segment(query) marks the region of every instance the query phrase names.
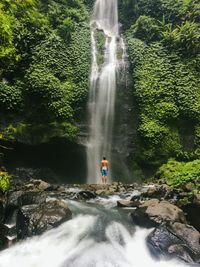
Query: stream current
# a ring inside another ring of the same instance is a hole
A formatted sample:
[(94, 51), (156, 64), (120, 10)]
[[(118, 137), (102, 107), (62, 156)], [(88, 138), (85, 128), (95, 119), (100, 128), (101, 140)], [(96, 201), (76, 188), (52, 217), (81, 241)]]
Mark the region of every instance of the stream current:
[(30, 238), (7, 249), (0, 253), (0, 267), (138, 267), (142, 266), (155, 267), (173, 267), (177, 266), (184, 267), (185, 265), (176, 261), (155, 261), (151, 256), (146, 246), (145, 239), (150, 230), (142, 229), (134, 226), (128, 214), (131, 211), (124, 209), (119, 210), (115, 208), (116, 204), (117, 196), (113, 196), (112, 198), (95, 200), (94, 202), (84, 203), (73, 201), (68, 202), (70, 208), (73, 214), (73, 218), (59, 227), (43, 234), (42, 236)]

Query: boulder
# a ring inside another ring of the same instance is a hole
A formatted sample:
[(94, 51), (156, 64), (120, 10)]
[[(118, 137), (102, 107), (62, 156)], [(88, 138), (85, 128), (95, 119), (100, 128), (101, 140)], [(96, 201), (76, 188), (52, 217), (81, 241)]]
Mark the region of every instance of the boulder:
[(158, 185), (160, 184), (153, 184), (155, 185), (150, 185), (145, 192), (142, 193), (142, 197), (145, 198), (156, 198), (161, 200), (162, 199), (167, 199), (172, 198), (174, 193), (172, 188), (167, 185), (168, 184), (164, 184)]
[(135, 225), (146, 228), (150, 228), (155, 227), (159, 224), (156, 222), (147, 215), (147, 213), (145, 213), (145, 209), (143, 208), (139, 208), (137, 209), (133, 212), (131, 213), (131, 217)]
[(165, 257), (169, 258), (173, 257), (178, 258), (186, 262), (191, 264), (200, 262), (200, 248), (199, 241), (200, 235), (198, 231), (194, 228), (188, 225), (179, 223), (171, 223), (167, 225), (161, 225), (157, 227), (148, 235), (147, 240), (147, 245), (152, 255), (157, 258)]
[(157, 203), (161, 202), (157, 199), (152, 199), (148, 200), (142, 203), (139, 207), (146, 207), (155, 206), (159, 204)]
[(157, 226), (158, 225), (164, 222), (180, 222), (185, 223), (186, 219), (184, 213), (181, 209), (174, 205), (166, 201), (164, 201), (158, 202), (160, 201), (156, 199), (152, 199), (147, 201), (146, 201), (142, 204), (139, 207), (139, 208), (134, 211), (131, 215), (132, 218), (134, 223), (139, 226), (148, 228)]
[(27, 184), (25, 185), (25, 189), (30, 190), (39, 191), (37, 190), (42, 191), (49, 190), (53, 187), (50, 184), (44, 181), (39, 179), (40, 180), (36, 179), (31, 179), (29, 184)]
[(147, 206), (146, 213), (149, 217), (154, 218), (155, 221), (159, 223), (163, 222), (164, 221), (177, 222), (181, 222), (185, 223), (186, 221), (186, 219), (184, 213), (181, 209), (174, 205), (166, 201), (162, 201), (157, 204)]
[(83, 191), (78, 192), (74, 197), (74, 199), (79, 200), (87, 200), (96, 198), (97, 196), (94, 192), (90, 191), (83, 190)]
[(17, 235), (19, 239), (23, 239), (23, 238), (41, 234), (45, 231), (53, 228), (58, 226), (64, 222), (72, 218), (72, 214), (67, 204), (64, 200), (52, 200), (41, 204), (33, 204), (24, 206), (19, 209), (17, 216), (17, 225), (16, 223), (17, 231)]
[(22, 206), (34, 204), (40, 204), (45, 202), (47, 197), (47, 193), (46, 192), (42, 192), (28, 191), (29, 192), (25, 192), (20, 196), (19, 196), (17, 200), (18, 206)]
[(120, 199), (122, 200), (118, 200), (117, 202), (117, 206), (120, 207), (139, 207), (140, 204), (142, 204), (138, 201), (134, 201), (126, 200)]

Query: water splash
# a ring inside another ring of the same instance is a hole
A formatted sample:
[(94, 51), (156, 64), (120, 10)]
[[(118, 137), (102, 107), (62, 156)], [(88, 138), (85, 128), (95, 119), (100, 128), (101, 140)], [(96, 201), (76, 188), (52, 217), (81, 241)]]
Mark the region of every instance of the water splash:
[[(142, 230), (138, 228), (131, 233), (124, 225), (116, 221), (112, 221), (103, 224), (101, 215), (90, 214), (92, 215), (79, 215), (57, 228), (50, 231), (39, 237), (29, 239), (6, 250), (0, 253), (0, 267), (71, 267), (137, 267), (141, 266), (156, 267), (184, 267), (185, 265), (176, 261), (154, 261), (148, 251), (145, 243), (145, 239), (149, 231), (150, 230)], [(107, 211), (106, 218), (110, 216), (111, 211)], [(97, 239), (97, 235), (101, 237), (101, 239)]]
[[(95, 4), (91, 21), (91, 32), (92, 54), (92, 69), (91, 71), (89, 105), (90, 127), (87, 155), (88, 169), (88, 183), (100, 183), (100, 164), (102, 156), (106, 156), (111, 165), (112, 132), (114, 120), (116, 87), (116, 73), (121, 65), (120, 63), (124, 60), (124, 52), (125, 48), (124, 43), (121, 37), (119, 37), (118, 20), (118, 5), (117, 0), (97, 0)], [(100, 64), (98, 60), (99, 53), (98, 48), (97, 36), (100, 31), (104, 35), (105, 41), (103, 55), (103, 62)], [(118, 54), (121, 49), (121, 58), (118, 58)]]

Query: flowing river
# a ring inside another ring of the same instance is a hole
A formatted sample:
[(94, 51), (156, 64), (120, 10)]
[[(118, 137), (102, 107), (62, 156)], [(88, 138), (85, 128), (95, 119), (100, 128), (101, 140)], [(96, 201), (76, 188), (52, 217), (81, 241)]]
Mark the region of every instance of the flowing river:
[(150, 230), (145, 230), (135, 227), (132, 223), (128, 215), (129, 210), (119, 210), (115, 209), (117, 197), (113, 196), (112, 198), (104, 199), (99, 199), (97, 203), (81, 203), (74, 201), (69, 201), (69, 206), (73, 213), (73, 219), (63, 224), (57, 228), (49, 231), (39, 237), (30, 238), (7, 249), (0, 253), (0, 267), (91, 267), (138, 267), (142, 266), (155, 267), (173, 267), (177, 266), (184, 267), (185, 265), (176, 261), (155, 261), (149, 253), (145, 243), (145, 238)]
[[(123, 64), (125, 52), (125, 48), (123, 40), (119, 35), (118, 24), (118, 5), (117, 0), (96, 0), (90, 25), (91, 25), (92, 62), (90, 85), (89, 108), (90, 126), (88, 148), (87, 152), (88, 172), (88, 183), (98, 183), (100, 180), (100, 163), (103, 156), (106, 156), (111, 164), (112, 139), (115, 110), (116, 80), (117, 72)], [(102, 41), (103, 43), (103, 53), (99, 47), (99, 46)], [(102, 55), (102, 62), (97, 62)]]

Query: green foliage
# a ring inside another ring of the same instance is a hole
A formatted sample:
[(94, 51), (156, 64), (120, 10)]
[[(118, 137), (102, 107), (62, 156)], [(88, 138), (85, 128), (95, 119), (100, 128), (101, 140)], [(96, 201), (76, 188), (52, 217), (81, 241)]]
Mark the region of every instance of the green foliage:
[(105, 40), (105, 36), (103, 32), (98, 30), (95, 32), (95, 36), (94, 36), (96, 41), (97, 51), (97, 62), (99, 65), (103, 64), (104, 60), (104, 56)]
[(179, 162), (172, 159), (167, 162), (167, 164), (162, 165), (156, 175), (159, 178), (164, 179), (167, 183), (167, 184), (172, 186), (174, 187), (178, 187), (183, 185), (189, 182), (198, 182), (200, 178), (200, 160), (196, 160), (191, 162)]
[(89, 87), (89, 80), (91, 61), (91, 56), (90, 31), (89, 26), (84, 24), (80, 26), (77, 25), (73, 34), (72, 35), (68, 53), (69, 53), (69, 56), (71, 64), (71, 78), (74, 85), (73, 88), (73, 105), (77, 114), (79, 114), (81, 109), (81, 106), (83, 106), (83, 103), (86, 103)]
[(74, 141), (75, 138), (77, 134), (77, 127), (76, 127), (70, 123), (66, 122), (59, 123), (57, 122), (53, 122), (51, 123), (42, 124), (36, 123), (38, 124), (32, 124), (18, 123), (14, 125), (11, 124), (6, 127), (1, 133), (1, 137), (5, 140), (13, 141), (17, 140), (19, 142), (32, 145), (35, 144), (46, 143), (50, 141), (51, 139), (56, 138), (61, 138), (65, 139), (69, 141)]
[(157, 19), (159, 19), (163, 17), (164, 16), (167, 21), (173, 22), (177, 22), (181, 21), (181, 20), (184, 15), (186, 11), (187, 6), (184, 3), (184, 1), (178, 0), (140, 0), (138, 3), (139, 14), (142, 14), (149, 15)]
[(164, 31), (163, 32), (163, 43), (171, 48), (176, 49), (188, 54), (195, 55), (199, 53), (200, 51), (200, 31), (199, 24), (193, 22), (187, 21), (173, 29), (172, 25), (170, 24), (166, 26), (166, 30)]
[[(47, 140), (49, 137), (54, 138), (56, 133), (61, 136), (69, 140), (76, 135), (75, 126), (75, 118), (85, 103), (88, 91), (88, 82), (90, 67), (90, 30), (87, 22), (89, 17), (87, 9), (83, 0), (49, 0), (45, 1), (41, 0), (2, 0), (0, 4), (0, 61), (1, 65), (0, 76), (0, 80), (4, 80), (0, 84), (0, 110), (5, 119), (4, 135), (12, 139), (16, 138), (20, 139), (19, 134), (27, 143), (29, 138), (34, 141), (31, 134), (28, 133), (30, 128), (36, 135), (38, 140)], [(22, 121), (15, 126), (16, 116)], [(18, 125), (32, 125), (29, 127), (22, 127), (23, 131)], [(52, 132), (46, 137), (43, 131), (48, 131)], [(51, 127), (46, 127), (46, 125), (51, 125)], [(66, 134), (63, 133), (65, 128)]]
[(5, 192), (9, 190), (10, 186), (10, 182), (11, 176), (6, 172), (4, 172), (0, 171), (0, 190), (3, 192)]
[(148, 16), (140, 16), (137, 20), (135, 24), (133, 25), (132, 26), (130, 30), (131, 31), (133, 36), (147, 42), (147, 43), (155, 41), (160, 39), (162, 34), (162, 28), (159, 22), (155, 19)]
[[(132, 64), (132, 68), (134, 85), (134, 93), (138, 104), (139, 114), (139, 131), (141, 142), (140, 146), (143, 152), (140, 158), (143, 161), (147, 161), (152, 164), (160, 165), (165, 160), (172, 156), (179, 158), (190, 157), (190, 154), (185, 155), (184, 145), (179, 128), (180, 128), (180, 121), (183, 120), (187, 123), (193, 121), (195, 126), (200, 119), (200, 113), (199, 104), (200, 106), (199, 74), (194, 65), (187, 61), (182, 59), (177, 53), (168, 52), (161, 43), (155, 43), (148, 45), (137, 39), (130, 38), (130, 31), (127, 35), (127, 39), (129, 47), (129, 57)], [(199, 143), (195, 142), (195, 149), (199, 148)], [(195, 155), (191, 154), (191, 159)]]
[(0, 84), (0, 108), (1, 112), (18, 112), (22, 110), (23, 104), (23, 97), (21, 89), (20, 83), (16, 83), (16, 85), (14, 86), (9, 85), (2, 82)]
[[(15, 47), (13, 43), (13, 33), (11, 27), (12, 23), (14, 22), (12, 16), (4, 12), (3, 7), (3, 6), (0, 2), (0, 61), (1, 65), (6, 62), (13, 58), (13, 55), (14, 57), (16, 51)], [(2, 69), (1, 71), (0, 69), (0, 77), (1, 75)]]

